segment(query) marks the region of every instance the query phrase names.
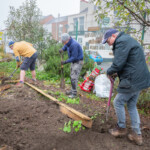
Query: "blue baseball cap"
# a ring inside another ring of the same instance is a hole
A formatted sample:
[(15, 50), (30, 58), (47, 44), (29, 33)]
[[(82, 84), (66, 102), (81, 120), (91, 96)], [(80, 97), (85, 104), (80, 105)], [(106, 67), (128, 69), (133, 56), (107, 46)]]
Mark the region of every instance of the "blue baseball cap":
[(12, 46), (15, 42), (14, 41), (10, 41), (8, 45), (10, 46), (8, 47)]
[(114, 34), (118, 32), (118, 30), (114, 29), (110, 29), (108, 30), (107, 30), (104, 36), (104, 38), (102, 42), (102, 44), (105, 44), (108, 39), (108, 38), (112, 36), (112, 34)]

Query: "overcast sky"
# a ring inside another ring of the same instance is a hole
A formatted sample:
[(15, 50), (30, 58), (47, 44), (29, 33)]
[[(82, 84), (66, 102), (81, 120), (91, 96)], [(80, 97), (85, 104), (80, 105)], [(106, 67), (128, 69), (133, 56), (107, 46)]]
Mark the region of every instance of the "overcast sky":
[[(79, 13), (80, 5), (80, 0), (35, 0), (37, 1), (38, 9), (39, 7), (41, 11), (43, 16), (46, 16), (51, 14), (55, 17), (57, 17), (59, 12), (60, 14), (60, 16), (64, 16), (74, 14)], [(0, 0), (1, 1), (0, 6), (0, 30), (5, 28), (4, 21), (5, 20), (7, 19), (9, 11), (9, 6), (14, 6), (15, 8), (19, 8), (20, 5), (23, 5), (21, 4), (27, 0)]]

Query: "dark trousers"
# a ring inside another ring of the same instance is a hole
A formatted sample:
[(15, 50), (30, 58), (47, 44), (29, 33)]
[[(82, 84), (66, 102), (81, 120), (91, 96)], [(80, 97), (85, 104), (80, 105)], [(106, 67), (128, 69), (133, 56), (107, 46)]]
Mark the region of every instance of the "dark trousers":
[(72, 89), (71, 90), (72, 94), (76, 95), (77, 93), (77, 85), (79, 76), (83, 65), (83, 60), (73, 63), (71, 63), (71, 74), (70, 75), (71, 79), (71, 83)]

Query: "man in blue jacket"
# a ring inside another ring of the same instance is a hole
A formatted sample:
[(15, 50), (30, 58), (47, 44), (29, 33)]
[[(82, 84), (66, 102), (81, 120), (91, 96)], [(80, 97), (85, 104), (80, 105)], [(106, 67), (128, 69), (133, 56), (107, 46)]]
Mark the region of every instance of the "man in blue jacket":
[(145, 59), (143, 50), (141, 45), (133, 38), (123, 32), (119, 32), (115, 29), (110, 29), (105, 33), (104, 37), (103, 44), (107, 42), (111, 47), (112, 44), (113, 48), (114, 59), (111, 66), (107, 71), (107, 76), (110, 77), (115, 74), (117, 74), (119, 78), (120, 81), (117, 89), (118, 93), (115, 98), (114, 101), (114, 107), (116, 112), (117, 118), (118, 119), (117, 126), (115, 129), (111, 129), (109, 130), (110, 134), (116, 137), (123, 136), (127, 134), (126, 125), (125, 113), (124, 104), (126, 103), (131, 120), (132, 128), (133, 131), (129, 134), (128, 135), (129, 140), (134, 141), (136, 144), (141, 145), (143, 144), (140, 126), (140, 118), (136, 106), (139, 95), (141, 90), (150, 87), (150, 73), (148, 70)]
[(77, 94), (77, 86), (79, 75), (83, 65), (83, 51), (79, 43), (70, 37), (69, 34), (65, 33), (64, 32), (61, 36), (62, 43), (64, 44), (64, 47), (58, 51), (61, 53), (65, 51), (69, 52), (68, 53), (68, 58), (69, 56), (68, 60), (64, 61), (61, 62), (62, 66), (64, 64), (71, 63), (71, 73), (70, 75), (71, 79), (71, 83), (72, 89), (70, 91), (66, 92), (67, 96), (68, 94), (70, 98), (75, 98)]

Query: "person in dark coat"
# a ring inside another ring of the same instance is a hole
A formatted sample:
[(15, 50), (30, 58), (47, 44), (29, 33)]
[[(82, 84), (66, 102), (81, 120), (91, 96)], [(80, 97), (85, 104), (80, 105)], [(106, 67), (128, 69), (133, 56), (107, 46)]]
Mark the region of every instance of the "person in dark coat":
[(69, 98), (75, 98), (77, 95), (77, 86), (78, 80), (83, 64), (83, 51), (79, 43), (72, 38), (69, 34), (65, 33), (64, 32), (61, 36), (62, 43), (64, 44), (64, 47), (58, 51), (61, 53), (65, 51), (69, 52), (68, 53), (68, 57), (70, 57), (66, 60), (61, 62), (62, 66), (64, 64), (71, 63), (71, 75), (70, 73), (71, 81), (71, 86), (72, 86), (71, 90), (66, 92), (67, 95), (69, 95)]
[(118, 93), (115, 98), (114, 101), (114, 107), (116, 112), (117, 118), (118, 119), (117, 126), (115, 129), (111, 129), (109, 130), (110, 134), (116, 137), (121, 136), (123, 136), (127, 134), (126, 123), (125, 114), (125, 110), (124, 105), (127, 104), (128, 111), (131, 119), (132, 128), (132, 132), (128, 135), (129, 140), (136, 142), (136, 144), (141, 145), (143, 144), (140, 126), (140, 119), (136, 105), (138, 100), (139, 95), (141, 90), (150, 87), (150, 73), (148, 70), (146, 63), (142, 46), (133, 38), (129, 35), (124, 33), (125, 32), (119, 32), (115, 29), (110, 29), (105, 33), (104, 38), (102, 44), (107, 43), (111, 46), (112, 44), (113, 48), (114, 59), (111, 66), (107, 71), (107, 75), (109, 78), (116, 74), (118, 75), (120, 81), (117, 89)]

